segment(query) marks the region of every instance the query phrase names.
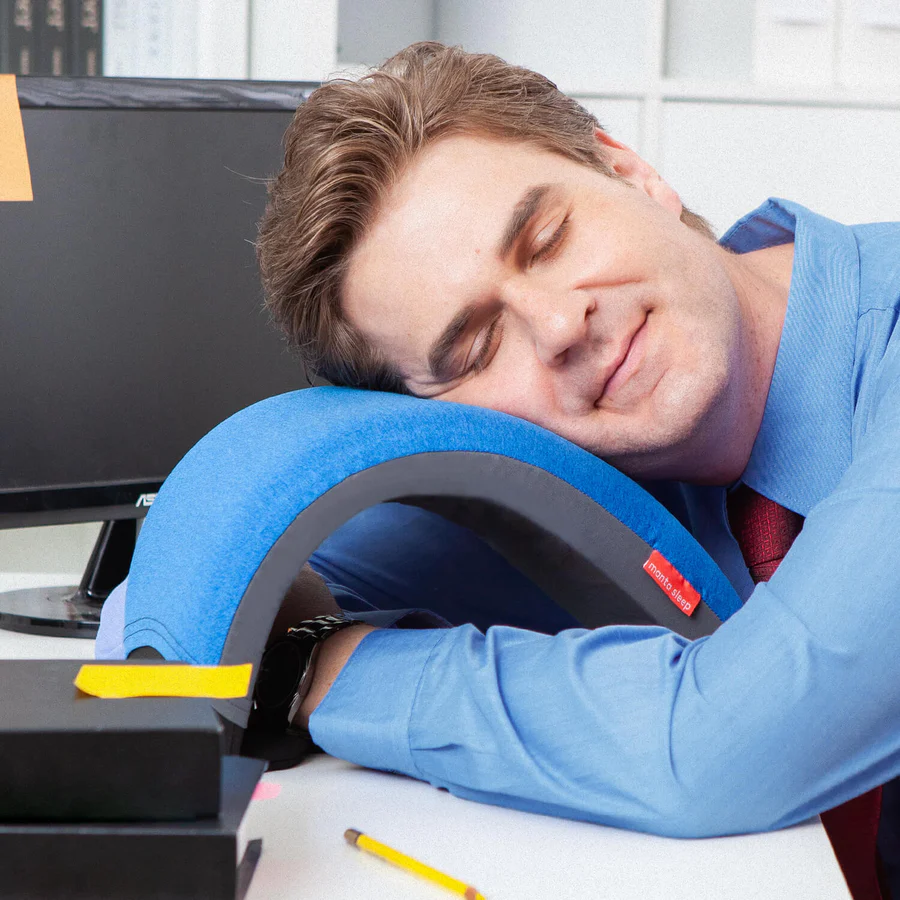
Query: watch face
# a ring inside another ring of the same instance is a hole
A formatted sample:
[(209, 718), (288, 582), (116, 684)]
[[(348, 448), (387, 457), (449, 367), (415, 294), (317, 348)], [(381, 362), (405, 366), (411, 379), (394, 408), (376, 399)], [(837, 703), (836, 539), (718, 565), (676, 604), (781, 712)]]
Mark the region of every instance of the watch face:
[(293, 640), (280, 640), (266, 650), (261, 661), (259, 674), (257, 678), (254, 696), (257, 704), (261, 709), (272, 710), (290, 704), (306, 666), (309, 651)]

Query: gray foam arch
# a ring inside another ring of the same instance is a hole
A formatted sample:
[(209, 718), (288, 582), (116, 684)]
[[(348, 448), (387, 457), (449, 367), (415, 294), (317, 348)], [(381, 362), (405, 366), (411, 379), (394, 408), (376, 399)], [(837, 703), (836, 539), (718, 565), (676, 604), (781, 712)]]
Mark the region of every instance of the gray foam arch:
[[(301, 567), (326, 538), (357, 513), (383, 502), (403, 502), (429, 509), (473, 530), (589, 629), (610, 624), (660, 624), (692, 640), (713, 632), (721, 622), (703, 601), (690, 617), (683, 614), (642, 569), (653, 548), (596, 502), (566, 482), (536, 466), (498, 454), (450, 451), (423, 453), (389, 460), (351, 475), (321, 495), (295, 518), (266, 554), (244, 592), (225, 639), (220, 665), (253, 662), (255, 675), (268, 638), (277, 620), (287, 624), (292, 614), (281, 602)], [(242, 729), (248, 721), (250, 700), (216, 701), (215, 708), (225, 719)], [(139, 647), (131, 656), (154, 655)]]

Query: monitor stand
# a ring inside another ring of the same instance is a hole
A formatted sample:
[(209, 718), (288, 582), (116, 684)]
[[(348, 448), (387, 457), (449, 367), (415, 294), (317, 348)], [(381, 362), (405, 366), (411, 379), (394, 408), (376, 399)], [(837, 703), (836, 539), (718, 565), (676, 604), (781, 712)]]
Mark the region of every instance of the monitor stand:
[(79, 586), (39, 588), (25, 589), (0, 593), (0, 628), (12, 631), (60, 637), (95, 638), (98, 629), (102, 604), (114, 587), (123, 581), (128, 574), (137, 536), (137, 519), (122, 519), (104, 522)]

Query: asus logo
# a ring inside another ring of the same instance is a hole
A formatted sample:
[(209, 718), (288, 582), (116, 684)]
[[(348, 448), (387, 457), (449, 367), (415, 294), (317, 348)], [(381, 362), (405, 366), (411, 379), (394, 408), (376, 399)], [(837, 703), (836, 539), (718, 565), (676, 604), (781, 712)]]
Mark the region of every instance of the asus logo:
[(158, 494), (154, 493), (143, 493), (137, 499), (135, 505), (137, 507), (151, 507)]

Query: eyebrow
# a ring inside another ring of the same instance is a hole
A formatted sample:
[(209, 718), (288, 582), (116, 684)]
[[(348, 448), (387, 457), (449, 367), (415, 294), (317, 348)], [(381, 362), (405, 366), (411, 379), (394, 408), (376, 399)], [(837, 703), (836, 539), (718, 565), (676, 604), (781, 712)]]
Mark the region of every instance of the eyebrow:
[(522, 232), (539, 209), (553, 186), (549, 184), (540, 184), (529, 189), (517, 203), (509, 220), (497, 249), (497, 255), (501, 260), (509, 254)]
[[(428, 365), (433, 377), (442, 380), (446, 379), (450, 357), (459, 339), (466, 331), (479, 306), (476, 302), (470, 302), (458, 312), (432, 345), (428, 355)], [(503, 259), (508, 256), (513, 247), (554, 186), (550, 184), (539, 184), (528, 189), (514, 208), (496, 250), (498, 258)]]

